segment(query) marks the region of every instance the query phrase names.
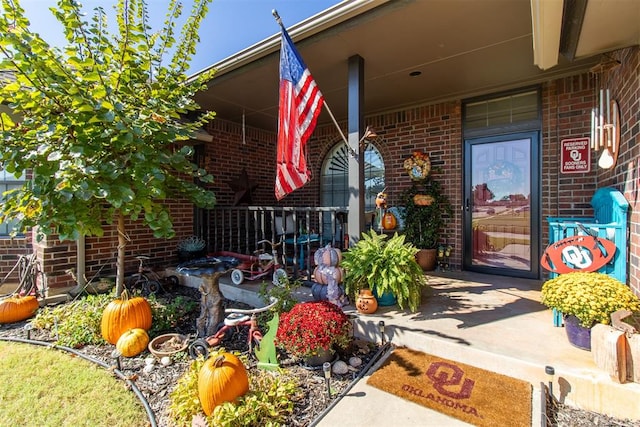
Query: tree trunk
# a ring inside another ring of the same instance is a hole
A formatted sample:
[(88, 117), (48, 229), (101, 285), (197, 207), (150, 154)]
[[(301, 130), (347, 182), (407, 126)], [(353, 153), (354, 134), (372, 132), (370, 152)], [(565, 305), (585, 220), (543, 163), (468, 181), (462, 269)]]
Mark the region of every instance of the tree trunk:
[(125, 226), (124, 217), (120, 211), (117, 212), (117, 230), (118, 240), (117, 257), (116, 294), (116, 298), (119, 298), (124, 289), (125, 265), (125, 250), (127, 242), (127, 237), (125, 233)]
[(202, 275), (202, 283), (199, 288), (201, 295), (201, 307), (200, 315), (196, 321), (197, 335), (202, 338), (212, 336), (217, 330), (217, 326), (224, 320), (223, 303), (223, 297), (219, 287), (219, 278), (225, 272), (217, 272), (215, 273)]

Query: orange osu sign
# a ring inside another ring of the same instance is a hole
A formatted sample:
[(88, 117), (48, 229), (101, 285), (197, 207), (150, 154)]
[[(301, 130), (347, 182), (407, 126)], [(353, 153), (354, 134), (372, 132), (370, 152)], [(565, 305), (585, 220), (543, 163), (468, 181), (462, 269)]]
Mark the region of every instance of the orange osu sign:
[(541, 259), (541, 264), (543, 268), (554, 273), (561, 274), (579, 271), (594, 272), (600, 269), (613, 259), (616, 251), (616, 247), (615, 243), (609, 240), (589, 235), (579, 235), (566, 238), (551, 244), (545, 250)]

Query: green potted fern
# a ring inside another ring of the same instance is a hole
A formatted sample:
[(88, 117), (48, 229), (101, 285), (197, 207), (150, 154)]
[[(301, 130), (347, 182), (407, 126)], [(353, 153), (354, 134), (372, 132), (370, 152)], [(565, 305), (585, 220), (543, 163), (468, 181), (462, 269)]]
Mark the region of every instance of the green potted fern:
[(416, 312), (420, 304), (422, 289), (428, 284), (422, 269), (415, 260), (417, 249), (414, 245), (405, 241), (405, 236), (396, 233), (390, 238), (384, 234), (378, 234), (373, 229), (367, 233), (363, 233), (360, 240), (356, 244), (343, 254), (341, 265), (345, 271), (343, 283), (345, 288), (345, 292), (353, 301), (361, 289), (369, 288), (378, 296), (388, 293), (394, 294), (398, 305), (402, 309), (408, 308), (411, 312)]

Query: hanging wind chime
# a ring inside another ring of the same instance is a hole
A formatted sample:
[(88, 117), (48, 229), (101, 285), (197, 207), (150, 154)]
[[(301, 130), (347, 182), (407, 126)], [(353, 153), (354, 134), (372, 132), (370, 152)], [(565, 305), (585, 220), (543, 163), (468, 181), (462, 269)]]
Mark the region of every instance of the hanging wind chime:
[(590, 70), (595, 76), (596, 82), (594, 85), (595, 89), (595, 103), (591, 113), (591, 149), (597, 152), (602, 151), (598, 157), (598, 166), (603, 169), (610, 169), (615, 167), (619, 153), (620, 141), (620, 115), (617, 102), (611, 98), (610, 90), (605, 87), (605, 82), (606, 73), (621, 64), (618, 60), (608, 59), (602, 61)]

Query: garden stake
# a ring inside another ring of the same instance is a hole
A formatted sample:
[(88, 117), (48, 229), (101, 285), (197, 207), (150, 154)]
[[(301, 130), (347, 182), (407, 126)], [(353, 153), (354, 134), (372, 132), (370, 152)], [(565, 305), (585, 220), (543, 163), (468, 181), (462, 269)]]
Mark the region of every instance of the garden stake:
[(324, 362), (322, 368), (323, 366), (323, 370), (327, 389), (328, 398), (330, 399), (332, 398), (330, 385), (331, 367), (331, 363), (329, 362)]

